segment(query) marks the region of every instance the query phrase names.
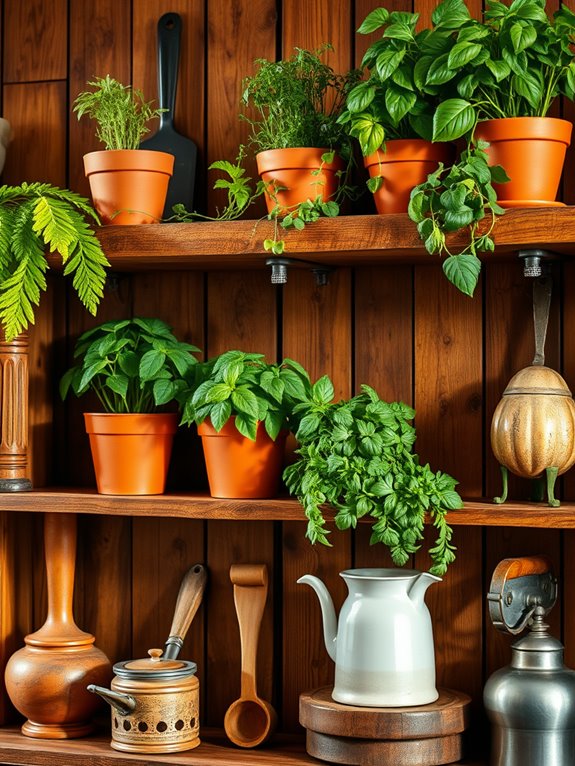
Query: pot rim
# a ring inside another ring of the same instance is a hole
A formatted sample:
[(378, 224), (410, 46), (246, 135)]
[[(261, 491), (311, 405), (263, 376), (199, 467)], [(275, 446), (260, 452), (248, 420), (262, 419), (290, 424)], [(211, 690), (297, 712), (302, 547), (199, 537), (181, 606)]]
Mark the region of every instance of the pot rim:
[[(126, 666), (135, 660), (126, 660), (113, 664), (113, 671), (119, 678), (131, 680), (166, 680), (179, 679), (194, 676), (197, 671), (197, 662), (182, 660), (180, 668), (172, 668), (168, 670), (155, 669), (151, 670), (143, 669), (127, 669)], [(161, 664), (162, 660), (158, 662)]]

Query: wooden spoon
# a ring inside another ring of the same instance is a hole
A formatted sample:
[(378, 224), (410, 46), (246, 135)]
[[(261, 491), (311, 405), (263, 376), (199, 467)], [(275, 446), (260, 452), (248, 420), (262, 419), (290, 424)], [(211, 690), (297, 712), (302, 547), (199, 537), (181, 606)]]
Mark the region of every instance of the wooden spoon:
[(164, 648), (163, 659), (176, 659), (182, 647), (184, 639), (201, 602), (207, 579), (207, 574), (203, 565), (195, 564), (187, 571), (182, 580), (177, 599), (172, 623), (169, 635)]
[(231, 704), (226, 713), (224, 721), (224, 729), (231, 742), (240, 747), (253, 748), (263, 743), (272, 734), (277, 722), (277, 716), (271, 704), (258, 697), (256, 689), (256, 664), (258, 637), (267, 595), (268, 577), (266, 565), (238, 565), (231, 566), (230, 578), (234, 586), (234, 600), (239, 623), (241, 646), (241, 697)]

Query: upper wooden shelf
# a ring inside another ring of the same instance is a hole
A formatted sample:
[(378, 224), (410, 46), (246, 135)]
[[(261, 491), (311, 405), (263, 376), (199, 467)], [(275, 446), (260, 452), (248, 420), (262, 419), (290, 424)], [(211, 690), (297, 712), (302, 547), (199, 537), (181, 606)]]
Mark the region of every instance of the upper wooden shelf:
[[(109, 226), (100, 228), (97, 234), (114, 270), (134, 271), (148, 269), (178, 269), (262, 268), (270, 254), (263, 250), (263, 240), (273, 236), (273, 224), (268, 221), (241, 220), (232, 222), (206, 222), (129, 226)], [(279, 230), (286, 243), (286, 257), (330, 266), (371, 265), (386, 263), (432, 263), (438, 259), (425, 252), (414, 223), (404, 214), (346, 216), (319, 219), (301, 232)], [(484, 256), (490, 259), (509, 259), (514, 251), (529, 248), (543, 248), (559, 254), (573, 254), (575, 239), (575, 207), (556, 207), (509, 210), (498, 221), (495, 228), (496, 253)], [(459, 240), (456, 236), (450, 242), (455, 249)]]
[[(284, 497), (262, 500), (221, 499), (213, 498), (206, 494), (177, 493), (149, 496), (117, 496), (96, 494), (92, 489), (78, 489), (50, 488), (30, 492), (0, 493), (0, 511), (84, 513), (106, 515), (172, 517), (203, 519), (266, 521), (306, 521), (302, 507), (297, 500)], [(448, 513), (448, 522), (454, 526), (501, 526), (575, 529), (575, 502), (566, 502), (558, 508), (553, 508), (544, 503), (510, 502), (498, 505), (488, 500), (466, 500), (463, 509)], [(333, 512), (326, 508), (325, 519), (333, 519)]]

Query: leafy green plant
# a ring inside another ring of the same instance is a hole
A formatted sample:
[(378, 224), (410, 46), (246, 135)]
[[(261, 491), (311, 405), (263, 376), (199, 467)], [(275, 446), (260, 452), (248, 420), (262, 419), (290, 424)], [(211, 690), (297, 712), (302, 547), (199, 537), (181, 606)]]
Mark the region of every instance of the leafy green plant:
[(46, 290), (46, 272), (49, 267), (45, 255), (46, 249), (61, 256), (65, 275), (73, 275), (73, 285), (82, 303), (94, 315), (103, 292), (106, 275), (105, 268), (109, 264), (88, 221), (99, 223), (98, 216), (86, 199), (66, 189), (61, 189), (46, 183), (23, 183), (18, 186), (0, 186), (0, 316), (6, 339), (10, 341), (34, 322), (34, 307), (39, 305), (41, 292)]
[(108, 75), (103, 78), (99, 78), (87, 83), (94, 90), (81, 92), (74, 101), (73, 109), (79, 120), (85, 115), (97, 122), (97, 136), (107, 150), (138, 149), (142, 138), (149, 130), (146, 123), (166, 110), (152, 108), (153, 102), (146, 102), (140, 90), (122, 84)]
[(515, 0), (508, 6), (498, 0), (487, 0), (483, 22), (471, 19), (462, 0), (449, 0), (448, 10), (458, 19), (457, 34), (445, 34), (439, 39), (435, 60), (430, 63), (426, 83), (440, 82), (443, 90), (443, 99), (434, 116), (433, 140), (451, 140), (471, 134), (478, 121), (497, 118), (525, 116), (546, 116), (556, 98), (561, 94), (571, 100), (575, 99), (575, 61), (573, 57), (573, 45), (575, 41), (575, 14), (563, 4), (550, 18), (547, 14), (545, 0)]
[[(264, 218), (274, 222), (273, 238), (264, 239), (264, 249), (276, 255), (282, 254), (285, 250), (285, 240), (280, 238), (279, 228), (303, 230), (307, 224), (314, 222), (322, 216), (335, 217), (339, 214), (342, 197), (352, 194), (350, 187), (341, 182), (334, 198), (324, 201), (321, 192), (321, 184), (318, 183), (317, 196), (313, 199), (308, 199), (290, 208), (282, 207), (277, 200), (277, 188), (260, 180), (254, 186), (251, 178), (247, 176), (242, 164), (245, 157), (243, 145), (235, 163), (224, 160), (216, 161), (209, 166), (209, 170), (219, 170), (228, 176), (215, 180), (214, 189), (224, 189), (227, 194), (227, 205), (214, 216), (208, 216), (186, 210), (183, 204), (174, 205), (174, 220), (182, 222), (197, 220), (210, 220), (227, 221), (239, 219), (257, 199), (267, 193), (276, 203), (273, 208)], [(327, 152), (322, 155), (322, 164), (316, 169), (309, 171), (313, 175), (318, 175), (322, 172), (323, 164), (333, 162), (334, 152)]]
[[(419, 235), (429, 253), (444, 256), (443, 271), (450, 282), (467, 295), (472, 296), (478, 281), (482, 263), (477, 256), (477, 252), (493, 252), (495, 245), (491, 235), (496, 222), (496, 216), (505, 212), (497, 203), (497, 196), (491, 182), (502, 183), (509, 180), (501, 166), (489, 166), (485, 142), (477, 141), (474, 147), (468, 148), (461, 153), (459, 161), (446, 168), (441, 163), (436, 171), (428, 175), (427, 180), (412, 190), (408, 211), (409, 216), (417, 225)], [(451, 253), (446, 242), (446, 235), (462, 229), (467, 231), (467, 243), (457, 254)], [(487, 227), (479, 228), (486, 215), (490, 218)]]
[(303, 147), (322, 147), (335, 150), (347, 160), (351, 154), (351, 147), (348, 135), (338, 120), (349, 91), (359, 79), (360, 73), (354, 70), (345, 75), (336, 74), (332, 68), (321, 60), (321, 56), (333, 47), (328, 44), (314, 51), (296, 48), (292, 56), (279, 62), (257, 59), (255, 63), (257, 67), (255, 74), (243, 80), (242, 103), (245, 109), (239, 117), (250, 124), (251, 131), (249, 143), (255, 152), (271, 149)]
[(455, 490), (456, 481), (446, 473), (432, 471), (428, 465), (422, 466), (413, 450), (415, 431), (409, 422), (416, 413), (404, 403), (385, 403), (370, 386), (364, 385), (360, 394), (348, 400), (333, 403), (334, 389), (329, 377), (325, 376), (312, 385), (311, 396), (294, 406), (294, 415), (299, 421), (296, 438), (300, 446), (296, 451), (299, 460), (284, 470), (284, 479), (291, 494), (296, 495), (303, 506), (308, 520), (307, 536), (311, 541), (330, 545), (321, 506), (328, 504), (338, 510), (334, 521), (339, 530), (353, 529), (364, 515), (373, 517), (371, 543), (381, 542), (389, 548), (395, 565), (403, 566), (422, 544), (425, 517), (427, 513), (439, 536), (429, 552), (433, 562), (430, 572), (443, 575), (455, 556), (455, 549), (451, 542), (452, 532), (445, 518), (447, 511), (462, 507), (461, 498)]
[(186, 385), (185, 378), (190, 375), (197, 361), (192, 352), (200, 351), (195, 346), (177, 340), (168, 325), (160, 319), (136, 317), (132, 319), (109, 321), (87, 331), (79, 337), (75, 346), (74, 358), (81, 361), (63, 375), (60, 382), (60, 395), (64, 400), (70, 391), (79, 397), (89, 390), (94, 391), (106, 412), (119, 414), (126, 413), (146, 413), (175, 400)]
[(308, 373), (296, 362), (288, 358), (277, 364), (267, 364), (262, 354), (231, 350), (196, 366), (188, 388), (178, 396), (182, 409), (182, 424), (201, 423), (208, 417), (216, 431), (220, 431), (230, 417), (234, 417), (237, 430), (251, 440), (255, 440), (258, 421), (262, 422), (270, 438), (275, 440), (281, 430), (290, 428), (294, 403), (305, 398), (311, 389)]

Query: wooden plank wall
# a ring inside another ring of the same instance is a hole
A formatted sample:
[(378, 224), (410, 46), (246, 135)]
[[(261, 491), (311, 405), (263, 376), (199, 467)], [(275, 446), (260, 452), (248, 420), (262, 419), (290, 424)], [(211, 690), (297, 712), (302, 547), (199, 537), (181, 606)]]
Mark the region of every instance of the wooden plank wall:
[[(414, 267), (338, 269), (327, 287), (316, 287), (307, 272), (292, 273), (284, 290), (270, 286), (268, 273), (177, 273), (124, 276), (110, 283), (97, 321), (139, 313), (161, 317), (209, 356), (233, 347), (265, 353), (270, 359), (291, 356), (305, 365), (314, 377), (329, 373), (339, 396), (349, 396), (367, 381), (389, 400), (402, 399), (417, 408), (418, 448), (422, 458), (460, 478), (460, 491), (469, 496), (494, 495), (500, 486), (487, 435), (493, 410), (512, 372), (529, 364), (533, 353), (530, 287), (517, 264), (486, 265), (475, 299), (467, 300), (446, 283), (437, 263)], [(212, 213), (222, 200), (212, 191), (206, 168), (216, 158), (234, 159), (247, 130), (237, 117), (242, 78), (254, 70), (253, 58), (289, 55), (294, 46), (313, 48), (329, 40), (336, 47), (329, 60), (341, 72), (359, 63), (370, 38), (357, 38), (353, 32), (379, 0), (42, 0), (2, 0), (2, 112), (15, 131), (2, 181), (43, 180), (88, 194), (81, 156), (97, 146), (92, 127), (71, 115), (71, 102), (89, 79), (107, 74), (142, 88), (148, 98), (156, 96), (155, 45), (157, 19), (167, 10), (182, 14), (183, 34), (175, 125), (199, 146), (199, 204)], [(229, 703), (239, 695), (239, 643), (228, 569), (233, 562), (264, 562), (270, 570), (270, 593), (261, 635), (259, 692), (274, 701), (284, 729), (297, 730), (297, 693), (331, 682), (333, 669), (323, 646), (319, 610), (313, 593), (294, 584), (301, 573), (315, 573), (326, 580), (338, 606), (346, 595), (338, 571), (351, 566), (386, 565), (385, 552), (369, 546), (369, 530), (364, 527), (354, 535), (333, 534), (333, 549), (312, 548), (304, 538), (305, 523), (241, 523), (85, 517), (80, 522), (76, 609), (77, 623), (96, 634), (98, 644), (114, 661), (140, 655), (166, 637), (181, 575), (196, 560), (208, 564), (210, 581), (205, 603), (187, 639), (184, 655), (198, 660), (204, 722), (218, 726)], [(485, 620), (485, 593), (493, 567), (504, 556), (545, 552), (564, 576), (563, 604), (572, 600), (575, 535), (556, 531), (457, 528), (458, 559), (441, 585), (428, 591), (434, 621), (439, 683), (471, 692), (478, 721), (485, 675), (508, 661), (509, 645)], [(94, 483), (81, 417), (85, 402), (62, 406), (55, 394), (57, 379), (68, 364), (74, 338), (94, 322), (54, 278), (31, 337), (31, 468), (35, 483)], [(42, 622), (45, 607), (40, 518), (0, 515), (0, 662), (4, 662), (31, 627)], [(547, 346), (548, 362), (575, 384), (575, 314), (564, 296), (572, 294), (575, 272), (570, 264), (557, 279)], [(196, 440), (190, 431), (179, 434), (170, 486), (193, 489), (206, 485)], [(575, 618), (571, 609), (555, 608), (554, 630), (567, 641), (567, 659), (575, 664)], [(431, 0), (414, 0), (425, 21), (433, 8)], [(565, 181), (564, 201), (575, 203), (573, 181)], [(575, 497), (575, 478), (565, 479), (565, 496)], [(409, 0), (391, 0), (387, 7), (411, 9)], [(527, 489), (513, 481), (513, 494), (524, 495)], [(424, 569), (429, 562), (419, 554), (413, 564)], [(481, 3), (475, 0), (469, 6), (476, 15)], [(4, 694), (0, 716), (7, 717)]]

